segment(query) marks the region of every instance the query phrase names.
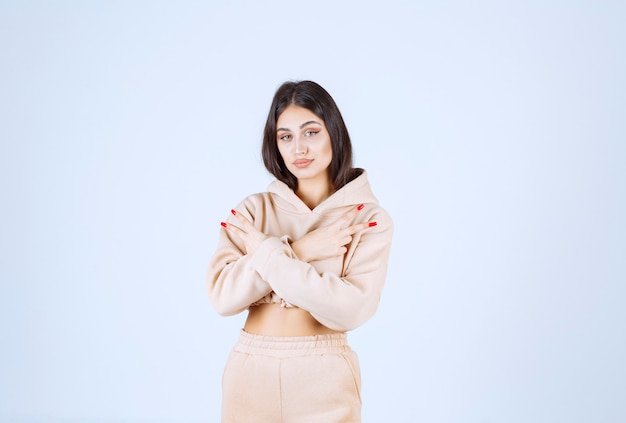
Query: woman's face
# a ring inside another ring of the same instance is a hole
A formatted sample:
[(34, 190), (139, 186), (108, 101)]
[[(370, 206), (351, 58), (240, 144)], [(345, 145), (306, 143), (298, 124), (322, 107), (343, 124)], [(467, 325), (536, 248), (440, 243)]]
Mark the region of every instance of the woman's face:
[(328, 169), (332, 159), (331, 139), (323, 120), (318, 117), (308, 109), (292, 105), (284, 110), (277, 120), (277, 143), (279, 151), (289, 171), (301, 182), (308, 181), (330, 184)]

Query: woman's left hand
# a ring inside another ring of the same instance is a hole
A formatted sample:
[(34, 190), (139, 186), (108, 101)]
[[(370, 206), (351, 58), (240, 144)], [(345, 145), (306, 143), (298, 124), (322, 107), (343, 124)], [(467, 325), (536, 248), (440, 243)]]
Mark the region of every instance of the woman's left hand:
[(251, 254), (255, 252), (258, 247), (265, 239), (269, 238), (267, 235), (256, 229), (250, 221), (241, 213), (233, 209), (231, 212), (240, 222), (242, 226), (238, 226), (231, 223), (222, 222), (221, 225), (228, 230), (243, 240), (246, 250), (246, 254)]

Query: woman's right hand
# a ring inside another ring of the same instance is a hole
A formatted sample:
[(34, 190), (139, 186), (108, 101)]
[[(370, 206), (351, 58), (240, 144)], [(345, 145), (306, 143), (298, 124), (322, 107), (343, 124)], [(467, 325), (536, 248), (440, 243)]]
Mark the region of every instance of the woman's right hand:
[(244, 241), (245, 248), (245, 254), (251, 254), (255, 252), (258, 247), (268, 236), (255, 228), (251, 221), (241, 213), (233, 209), (230, 211), (239, 221), (241, 226), (237, 226), (231, 223), (221, 222), (221, 225), (227, 230), (233, 233)]
[(291, 243), (291, 248), (299, 259), (306, 262), (318, 261), (342, 255), (346, 253), (347, 249), (346, 245), (352, 241), (352, 235), (358, 232), (377, 225), (376, 222), (367, 222), (344, 227), (363, 207), (362, 203), (348, 212), (334, 223), (328, 226), (319, 228), (308, 233), (300, 239)]

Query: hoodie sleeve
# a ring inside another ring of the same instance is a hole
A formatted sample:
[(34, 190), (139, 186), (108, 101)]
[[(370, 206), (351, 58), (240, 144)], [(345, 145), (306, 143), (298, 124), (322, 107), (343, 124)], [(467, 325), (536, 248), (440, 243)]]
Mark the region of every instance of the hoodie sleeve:
[(335, 330), (346, 331), (354, 329), (364, 323), (373, 316), (377, 308), (385, 281), (393, 228), (392, 219), (382, 210), (373, 217), (379, 224), (375, 227), (364, 231), (358, 240), (354, 238), (357, 243), (348, 265), (342, 277), (331, 272), (318, 273), (313, 265), (299, 260), (288, 245), (277, 238), (270, 238), (264, 241), (249, 262), (250, 266), (256, 270), (262, 279), (267, 281), (278, 295), (286, 301), (310, 312), (313, 317), (325, 326)]
[[(236, 241), (232, 235), (225, 229), (221, 227), (216, 251), (210, 261), (206, 276), (206, 282), (210, 301), (219, 314), (226, 316), (237, 314), (245, 310), (253, 303), (264, 297), (272, 291), (272, 287), (268, 284), (250, 264), (252, 256), (244, 254), (244, 247), (241, 241)], [(242, 210), (244, 206), (240, 204), (237, 209)]]

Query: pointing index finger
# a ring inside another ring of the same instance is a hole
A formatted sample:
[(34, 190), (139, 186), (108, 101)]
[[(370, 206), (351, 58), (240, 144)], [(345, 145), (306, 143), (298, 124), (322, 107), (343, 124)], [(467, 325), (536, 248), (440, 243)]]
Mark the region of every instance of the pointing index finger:
[(344, 229), (345, 233), (348, 235), (352, 235), (358, 232), (372, 227), (377, 226), (377, 222), (363, 222), (365, 223), (361, 223), (350, 226)]
[(358, 205), (347, 212), (344, 216), (347, 220), (348, 219), (352, 217), (355, 216), (364, 208), (364, 204), (360, 204)]
[(252, 224), (248, 218), (241, 213), (234, 209), (231, 209), (231, 213), (239, 220), (244, 228), (247, 227), (252, 226)]
[(350, 222), (358, 213), (358, 212), (364, 208), (364, 204), (359, 204), (351, 209), (342, 216), (341, 217), (337, 222), (339, 227), (343, 227), (346, 223)]

